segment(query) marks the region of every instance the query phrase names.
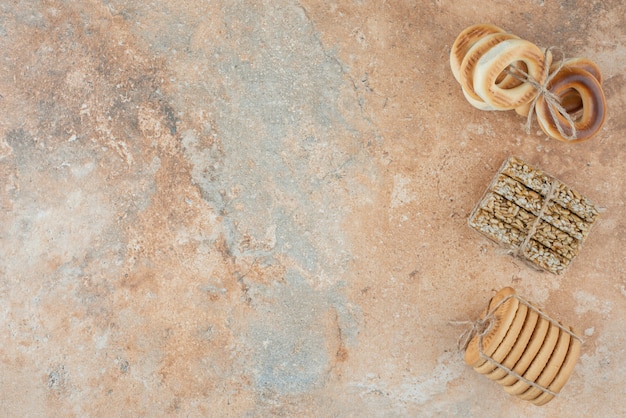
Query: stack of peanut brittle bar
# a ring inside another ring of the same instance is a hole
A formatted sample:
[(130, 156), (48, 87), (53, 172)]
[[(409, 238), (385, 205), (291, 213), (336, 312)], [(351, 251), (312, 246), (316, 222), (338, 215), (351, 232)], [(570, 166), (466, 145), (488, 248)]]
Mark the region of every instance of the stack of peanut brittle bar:
[(556, 179), (514, 157), (510, 157), (502, 166), (483, 197), (470, 216), (469, 225), (491, 239), (512, 250), (515, 254), (542, 269), (557, 274), (563, 273), (571, 261), (578, 253), (591, 227), (598, 217), (598, 211), (592, 202)]

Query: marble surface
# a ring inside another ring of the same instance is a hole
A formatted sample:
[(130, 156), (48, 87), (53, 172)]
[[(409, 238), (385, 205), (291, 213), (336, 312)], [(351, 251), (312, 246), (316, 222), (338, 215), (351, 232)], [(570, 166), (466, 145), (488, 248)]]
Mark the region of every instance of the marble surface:
[[(11, 0), (0, 3), (0, 326), (0, 416), (153, 417), (157, 416), (500, 417), (609, 417), (626, 415), (626, 304), (625, 137), (626, 6), (620, 1), (344, 1), (245, 1)], [(591, 57), (602, 70), (610, 115), (597, 139), (571, 146), (546, 138), (534, 123), (531, 135), (523, 131), (524, 120), (513, 112), (481, 112), (468, 105), (448, 67), (450, 45), (464, 27), (479, 22), (491, 22), (540, 45), (559, 45), (567, 55)], [(580, 191), (604, 209), (602, 215), (570, 269), (562, 277), (537, 273), (468, 227), (466, 219), (504, 158), (518, 155)], [(586, 339), (575, 371), (559, 397), (541, 409), (519, 400), (465, 366), (456, 346), (461, 330), (449, 321), (474, 319), (495, 290), (508, 285), (585, 333)]]

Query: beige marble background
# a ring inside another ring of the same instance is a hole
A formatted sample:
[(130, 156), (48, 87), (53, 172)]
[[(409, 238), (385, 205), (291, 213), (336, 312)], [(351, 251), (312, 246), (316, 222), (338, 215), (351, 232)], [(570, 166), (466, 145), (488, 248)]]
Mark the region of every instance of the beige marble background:
[[(617, 417), (626, 415), (626, 308), (625, 135), (626, 7), (621, 0), (597, 1), (251, 1), (5, 0), (0, 5), (0, 416), (154, 417), (158, 416), (499, 417)], [(542, 46), (558, 45), (569, 55), (593, 58), (603, 71), (609, 115), (602, 132), (592, 141), (573, 146), (547, 139), (535, 124), (531, 135), (524, 134), (522, 119), (513, 112), (480, 112), (467, 104), (448, 67), (448, 53), (455, 36), (465, 27), (478, 22), (491, 22)], [(447, 322), (475, 318), (494, 291), (508, 284), (561, 319), (585, 331), (586, 339), (578, 365), (560, 397), (540, 409), (519, 400), (465, 366), (455, 347), (460, 330)], [(594, 200), (604, 211), (570, 270), (562, 276), (540, 275), (467, 227), (467, 216), (503, 160), (514, 154), (544, 169)]]

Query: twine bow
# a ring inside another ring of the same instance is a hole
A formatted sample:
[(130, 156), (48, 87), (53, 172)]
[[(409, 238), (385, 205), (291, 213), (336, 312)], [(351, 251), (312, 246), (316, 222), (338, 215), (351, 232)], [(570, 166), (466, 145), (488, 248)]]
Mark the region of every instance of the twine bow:
[[(530, 84), (536, 89), (538, 93), (530, 103), (529, 110), (525, 127), (526, 133), (529, 135), (532, 121), (532, 116), (539, 98), (543, 96), (559, 134), (564, 138), (568, 140), (573, 140), (577, 139), (577, 132), (574, 120), (572, 118), (561, 104), (559, 97), (550, 91), (547, 86), (565, 65), (565, 56), (562, 51), (559, 64), (555, 70), (551, 72), (547, 69), (548, 75), (543, 83), (539, 83), (534, 77), (525, 71), (515, 66), (510, 66), (511, 70), (505, 70), (505, 72), (522, 82)], [(558, 120), (558, 114), (563, 115), (571, 130), (571, 135), (567, 135)], [(550, 47), (545, 49), (545, 58), (544, 62), (546, 67), (550, 66), (548, 58), (548, 55), (554, 47)]]
[(491, 314), (486, 316), (487, 317), (473, 321), (450, 321), (450, 325), (461, 326), (466, 326), (465, 330), (459, 337), (457, 343), (458, 349), (462, 352), (466, 350), (471, 340), (478, 335), (484, 335), (490, 330), (493, 325), (495, 317)]

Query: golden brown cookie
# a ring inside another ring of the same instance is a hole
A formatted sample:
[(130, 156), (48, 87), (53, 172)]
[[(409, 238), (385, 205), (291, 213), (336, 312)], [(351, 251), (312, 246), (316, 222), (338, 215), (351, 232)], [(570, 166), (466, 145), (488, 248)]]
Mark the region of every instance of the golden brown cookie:
[[(569, 348), (570, 340), (571, 339), (570, 334), (560, 329), (560, 333), (558, 341), (549, 360), (539, 376), (534, 381), (538, 386), (545, 388), (549, 387), (559, 371), (564, 361)], [(541, 394), (545, 392), (539, 388), (535, 387), (530, 387), (523, 394), (518, 395), (521, 399), (528, 400), (532, 400), (536, 398)]]
[[(560, 329), (556, 326), (552, 324), (549, 324), (548, 332), (539, 351), (523, 375), (524, 379), (534, 382), (545, 367), (553, 353), (560, 335)], [(530, 385), (522, 380), (519, 380), (509, 386), (503, 386), (506, 392), (515, 395), (519, 395), (525, 392), (530, 386)]]
[[(549, 104), (543, 96), (539, 97), (535, 107), (538, 123), (544, 133), (550, 137), (569, 143), (581, 142), (590, 139), (602, 128), (606, 115), (606, 100), (601, 86), (597, 79), (590, 73), (579, 67), (564, 67), (554, 76), (548, 85), (548, 90), (558, 98), (564, 105), (574, 123), (576, 130), (576, 139), (569, 139), (565, 136), (572, 136), (573, 132), (571, 127), (563, 115), (556, 113), (556, 120), (551, 114)], [(565, 135), (561, 135), (556, 125), (560, 126)]]
[[(501, 364), (506, 367), (512, 370), (526, 349), (532, 336), (539, 318), (539, 314), (532, 309), (528, 309), (525, 321), (522, 329), (514, 345), (507, 356)], [(500, 368), (496, 368), (486, 376), (492, 380), (498, 380), (506, 376), (507, 372)]]
[[(575, 57), (566, 59), (563, 63), (563, 68), (579, 68), (584, 70), (591, 74), (599, 83), (602, 83), (602, 76), (600, 68), (598, 67), (596, 63), (586, 58), (579, 57)], [(552, 73), (559, 67), (559, 63), (560, 62), (556, 61), (551, 64), (550, 73)]]
[[(547, 333), (550, 327), (550, 323), (547, 319), (540, 317), (537, 322), (537, 324), (528, 344), (521, 357), (514, 366), (513, 371), (522, 377), (530, 365), (541, 348), (547, 335)], [(515, 383), (518, 379), (511, 375), (507, 375), (497, 381), (504, 386), (509, 386)]]
[[(581, 348), (581, 344), (580, 340), (574, 337), (571, 337), (567, 354), (565, 360), (561, 366), (556, 376), (548, 388), (551, 391), (558, 394), (569, 378), (579, 357)], [(536, 399), (532, 400), (533, 403), (538, 406), (544, 405), (554, 398), (554, 395), (546, 392), (539, 395)], [(570, 327), (570, 329), (574, 334), (579, 335), (579, 334)]]
[[(504, 338), (491, 357), (495, 361), (501, 364), (508, 355), (518, 338), (521, 330), (526, 320), (528, 310), (527, 306), (519, 302), (515, 317)], [(495, 369), (501, 370), (490, 361), (484, 360), (483, 364), (473, 367), (476, 371), (482, 374), (488, 374)]]
[[(482, 334), (482, 350), (483, 354), (487, 356), (491, 356), (503, 340), (513, 321), (518, 308), (519, 302), (516, 298), (511, 296), (516, 293), (512, 288), (506, 287), (498, 292), (491, 300), (488, 308), (481, 314), (480, 319), (484, 319), (489, 312), (492, 319), (489, 326)], [(481, 335), (475, 335), (470, 341), (465, 351), (465, 363), (473, 367), (481, 364), (484, 360), (480, 354), (479, 342), (481, 338)]]

